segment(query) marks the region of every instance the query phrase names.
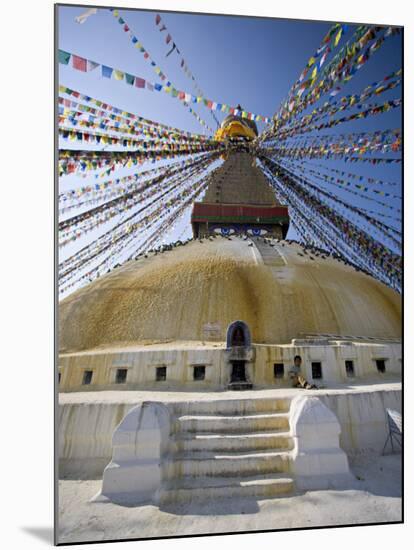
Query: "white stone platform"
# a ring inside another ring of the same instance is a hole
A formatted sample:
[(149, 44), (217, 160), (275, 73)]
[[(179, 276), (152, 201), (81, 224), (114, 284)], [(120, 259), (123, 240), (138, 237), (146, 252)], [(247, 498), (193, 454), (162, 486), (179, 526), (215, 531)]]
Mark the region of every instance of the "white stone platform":
[[(115, 428), (133, 407), (145, 401), (164, 403), (175, 416), (177, 410), (185, 411), (183, 421), (191, 426), (191, 416), (196, 416), (198, 425), (214, 422), (214, 415), (226, 415), (226, 407), (232, 416), (243, 415), (249, 407), (255, 414), (268, 413), (275, 401), (290, 401), (298, 395), (317, 396), (335, 414), (341, 426), (340, 446), (348, 455), (364, 452), (380, 452), (387, 436), (385, 407), (401, 410), (401, 383), (396, 381), (383, 383), (373, 380), (362, 385), (351, 384), (317, 390), (302, 390), (290, 388), (236, 392), (191, 392), (115, 391), (59, 394), (59, 436), (60, 478), (88, 479), (95, 478), (102, 479), (102, 474), (112, 457), (111, 439)], [(225, 452), (232, 444), (230, 434), (228, 438), (220, 438), (221, 449), (216, 449), (217, 439), (206, 437), (202, 443), (205, 449), (212, 448)], [(201, 441), (179, 441), (183, 451), (196, 450)], [(245, 448), (255, 442), (246, 438), (243, 444), (238, 437), (238, 444)], [(258, 426), (249, 436), (258, 439), (262, 426)], [(277, 433), (278, 437), (283, 439), (283, 433)], [(222, 417), (218, 423), (227, 422)]]

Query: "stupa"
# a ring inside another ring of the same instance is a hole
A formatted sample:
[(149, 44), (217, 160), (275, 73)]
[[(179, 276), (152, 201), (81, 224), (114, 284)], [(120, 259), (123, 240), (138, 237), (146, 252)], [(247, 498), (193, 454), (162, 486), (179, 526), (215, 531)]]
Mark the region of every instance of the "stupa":
[[(233, 115), (224, 120), (217, 137), (238, 140), (238, 148), (227, 153), (223, 165), (212, 177), (202, 201), (194, 203), (191, 220), (194, 238), (140, 255), (64, 299), (59, 306), (60, 461), (63, 474), (102, 475), (103, 469), (118, 452), (131, 465), (129, 452), (139, 452), (126, 446), (143, 421), (143, 441), (158, 446), (151, 459), (155, 471), (139, 470), (139, 479), (152, 480), (139, 498), (149, 498), (160, 489), (163, 476), (169, 479), (168, 498), (201, 487), (190, 483), (198, 476), (239, 476), (238, 481), (202, 482), (215, 497), (230, 491), (250, 491), (270, 495), (291, 490), (293, 481), (272, 475), (292, 472), (291, 463), (300, 420), (296, 411), (313, 411), (302, 403), (292, 409), (295, 393), (305, 390), (292, 389), (288, 371), (295, 355), (301, 355), (304, 376), (321, 387), (318, 395), (338, 418), (333, 430), (332, 412), (319, 414), (322, 423), (306, 433), (329, 433), (321, 456), (336, 456), (332, 473), (348, 474), (337, 437), (341, 430), (341, 446), (346, 452), (369, 446), (378, 450), (386, 436), (385, 409), (387, 403), (397, 408), (401, 397), (401, 302), (399, 294), (375, 279), (325, 251), (286, 239), (289, 223), (289, 209), (277, 201), (271, 187), (249, 153), (249, 142), (258, 133), (254, 123)], [(357, 388), (370, 387), (370, 407), (366, 407), (366, 392)], [(104, 475), (125, 471), (112, 464)], [(133, 473), (127, 471), (125, 484), (130, 488)], [(267, 390), (280, 390), (277, 399), (268, 395)], [(257, 477), (245, 484), (242, 476), (252, 476), (255, 471)], [(144, 412), (131, 412), (138, 403)], [(113, 436), (115, 427), (122, 431)]]
[[(290, 363), (296, 353), (304, 355), (308, 377), (336, 381), (375, 374), (400, 373), (401, 304), (399, 295), (380, 282), (322, 251), (285, 240), (289, 225), (288, 208), (279, 203), (267, 179), (255, 163), (248, 149), (241, 144), (236, 152), (228, 153), (223, 164), (213, 175), (202, 201), (194, 203), (192, 214), (193, 239), (185, 244), (179, 242), (161, 252), (152, 252), (129, 262), (71, 295), (60, 303), (60, 391), (97, 390), (115, 388), (205, 387), (224, 388), (241, 377), (248, 387), (275, 386), (286, 383), (285, 365)], [(256, 123), (234, 116), (225, 118), (217, 137), (250, 139), (257, 134)], [(237, 346), (240, 357), (234, 360), (231, 342), (235, 328), (245, 346)], [(244, 367), (238, 366), (240, 376), (232, 375), (235, 361), (244, 361)], [(324, 347), (325, 360), (321, 361), (314, 344)], [(313, 360), (321, 365), (312, 368)]]

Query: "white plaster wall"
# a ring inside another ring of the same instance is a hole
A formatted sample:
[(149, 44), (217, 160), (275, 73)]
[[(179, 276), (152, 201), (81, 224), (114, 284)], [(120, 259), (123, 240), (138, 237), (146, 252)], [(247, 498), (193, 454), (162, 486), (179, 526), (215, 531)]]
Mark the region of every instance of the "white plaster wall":
[[(329, 387), (330, 384), (353, 382), (371, 377), (386, 378), (392, 375), (401, 377), (401, 344), (390, 344), (384, 345), (361, 343), (332, 346), (278, 346), (256, 345), (256, 361), (253, 367), (253, 383), (259, 386), (267, 387), (272, 386), (290, 386), (288, 371), (293, 364), (295, 355), (300, 355), (302, 359), (302, 373), (311, 382)], [(273, 379), (273, 367), (274, 363), (284, 363), (285, 369), (285, 379)], [(322, 363), (322, 379), (312, 380), (312, 361), (318, 361)], [(354, 364), (354, 370), (355, 376), (351, 379), (347, 377), (345, 366), (345, 360), (352, 360)], [(386, 373), (383, 375), (378, 372), (375, 359), (386, 358)]]
[(121, 403), (116, 404), (98, 403), (64, 404), (59, 406), (58, 425), (59, 471), (59, 477), (72, 476), (82, 479), (89, 479), (97, 476), (101, 476), (104, 469), (110, 460), (112, 455), (111, 439), (115, 428), (134, 405)]
[[(226, 359), (226, 352), (224, 348), (199, 347), (187, 349), (144, 349), (132, 352), (93, 353), (64, 356), (59, 360), (59, 369), (62, 374), (60, 391), (77, 391), (133, 389), (180, 389), (184, 386), (188, 389), (212, 390), (225, 388), (230, 380), (231, 365)], [(302, 357), (302, 371), (308, 380), (312, 381), (311, 361), (321, 361), (323, 378), (314, 382), (330, 387), (329, 384), (346, 383), (351, 380), (346, 376), (345, 361), (349, 359), (354, 362), (355, 380), (373, 377), (384, 378), (401, 375), (401, 345), (397, 344), (380, 345), (355, 343), (335, 346), (281, 346), (255, 345), (255, 361), (246, 363), (248, 378), (256, 387), (281, 387), (290, 385), (288, 372), (296, 353)], [(205, 381), (193, 381), (193, 369), (194, 365), (206, 365)], [(115, 373), (117, 368), (128, 368), (127, 384), (115, 384)], [(273, 375), (273, 363), (285, 363), (285, 379), (275, 379)], [(167, 366), (167, 381), (155, 381), (156, 366)], [(94, 370), (92, 385), (82, 386), (83, 371), (88, 369)], [(377, 370), (375, 359), (386, 359), (386, 373), (382, 376)]]
[[(58, 421), (60, 469), (59, 467), (59, 477), (67, 476), (81, 478), (101, 477), (105, 467), (111, 459), (111, 440), (113, 431), (125, 415), (135, 404), (115, 403), (68, 403), (60, 405)], [(385, 413), (387, 407), (401, 411), (401, 390), (393, 390), (359, 392), (354, 389), (352, 393), (317, 394), (321, 400), (337, 417), (341, 426), (340, 443), (342, 449), (348, 453), (371, 451), (381, 452), (387, 436)], [(203, 400), (199, 408), (206, 414), (221, 410), (222, 406), (216, 401)], [(183, 415), (193, 409), (188, 403), (168, 403), (168, 408), (176, 415), (181, 409)], [(259, 398), (254, 405), (255, 410), (260, 411), (262, 407)]]
[(337, 395), (321, 394), (320, 399), (337, 417), (341, 425), (340, 444), (342, 449), (349, 453), (370, 451), (381, 452), (388, 434), (387, 429), (386, 408), (390, 408), (401, 412), (401, 391), (389, 391), (366, 392), (362, 394), (350, 393)]

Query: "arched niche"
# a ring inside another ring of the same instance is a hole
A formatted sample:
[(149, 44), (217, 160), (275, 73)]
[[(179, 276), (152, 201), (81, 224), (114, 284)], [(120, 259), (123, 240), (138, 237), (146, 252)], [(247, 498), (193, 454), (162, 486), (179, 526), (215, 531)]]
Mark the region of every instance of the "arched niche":
[(231, 348), (236, 346), (245, 347), (251, 347), (251, 336), (249, 328), (247, 324), (243, 321), (237, 320), (230, 324), (227, 330), (227, 335), (226, 342), (227, 348)]

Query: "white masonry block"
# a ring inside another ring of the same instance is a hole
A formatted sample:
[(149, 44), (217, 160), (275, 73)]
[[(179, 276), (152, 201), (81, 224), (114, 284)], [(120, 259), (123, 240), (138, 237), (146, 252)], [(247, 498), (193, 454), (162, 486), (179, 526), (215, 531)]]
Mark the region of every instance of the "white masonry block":
[(339, 446), (340, 425), (335, 415), (319, 398), (302, 395), (294, 398), (291, 404), (291, 433), (294, 443), (292, 469), (298, 489), (310, 490), (350, 487), (355, 481), (349, 469), (347, 455)]
[(111, 461), (104, 470), (101, 492), (94, 496), (93, 501), (105, 501), (110, 500), (114, 502), (138, 504), (144, 502), (150, 502), (157, 503), (162, 483), (161, 465), (162, 457), (168, 450), (170, 430), (170, 416), (167, 407), (161, 403), (153, 402), (144, 402), (129, 411), (114, 431), (112, 439), (113, 456)]

